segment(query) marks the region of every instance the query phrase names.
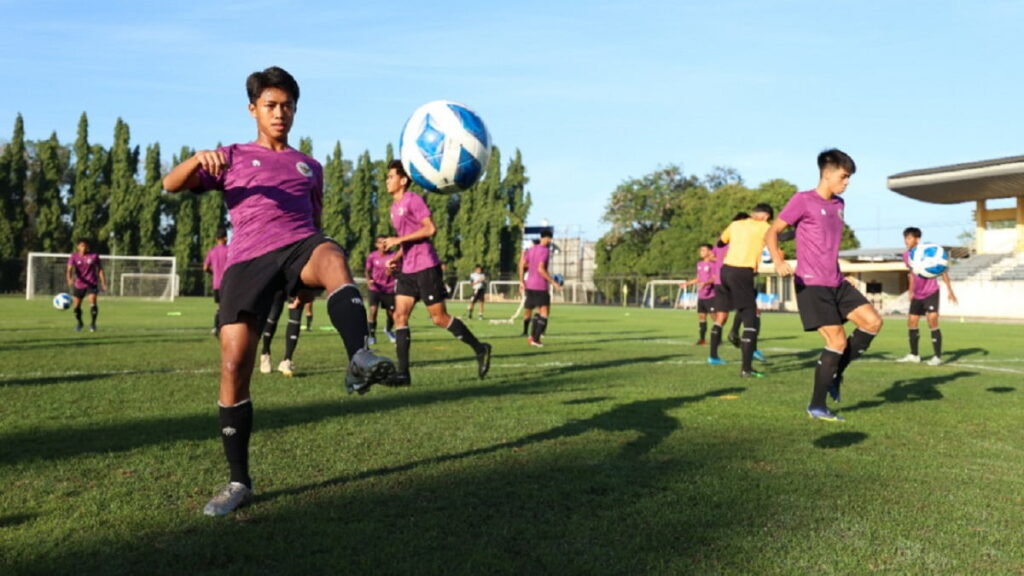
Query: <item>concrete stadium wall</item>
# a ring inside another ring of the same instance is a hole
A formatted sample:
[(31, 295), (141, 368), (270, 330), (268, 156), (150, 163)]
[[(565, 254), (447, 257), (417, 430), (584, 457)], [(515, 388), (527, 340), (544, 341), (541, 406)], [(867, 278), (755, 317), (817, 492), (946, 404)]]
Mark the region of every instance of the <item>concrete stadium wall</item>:
[(940, 282), (941, 301), (940, 306), (940, 314), (945, 317), (982, 317), (1024, 320), (1024, 301), (1021, 297), (1024, 293), (1024, 281), (1002, 281), (968, 280), (953, 283), (953, 288), (960, 303), (954, 304), (948, 301), (947, 291), (944, 284)]

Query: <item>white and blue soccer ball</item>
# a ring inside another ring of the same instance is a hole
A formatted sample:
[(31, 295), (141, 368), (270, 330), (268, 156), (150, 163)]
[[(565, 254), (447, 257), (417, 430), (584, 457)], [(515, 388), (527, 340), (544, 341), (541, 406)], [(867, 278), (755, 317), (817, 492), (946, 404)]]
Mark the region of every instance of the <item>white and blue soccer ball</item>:
[(560, 274), (556, 274), (551, 277), (554, 281), (554, 283), (561, 287), (562, 286), (564, 286), (564, 281), (565, 283), (564, 277)]
[(405, 170), (414, 181), (425, 190), (432, 192), (451, 193), (466, 190), (479, 180), (486, 168), (490, 154), (491, 144), (490, 136), (482, 120), (473, 110), (459, 103), (443, 100), (438, 100), (427, 103), (415, 110), (404, 126), (399, 140), (399, 156)]
[(72, 297), (67, 293), (59, 293), (54, 297), (52, 302), (54, 307), (59, 310), (66, 310), (70, 308), (72, 304)]
[(762, 251), (761, 256), (761, 264), (772, 264), (773, 262), (772, 254), (767, 246), (765, 246)]
[(910, 266), (913, 273), (924, 278), (933, 278), (942, 274), (947, 270), (948, 264), (948, 255), (946, 249), (940, 245), (929, 243), (921, 243), (911, 249), (909, 256)]

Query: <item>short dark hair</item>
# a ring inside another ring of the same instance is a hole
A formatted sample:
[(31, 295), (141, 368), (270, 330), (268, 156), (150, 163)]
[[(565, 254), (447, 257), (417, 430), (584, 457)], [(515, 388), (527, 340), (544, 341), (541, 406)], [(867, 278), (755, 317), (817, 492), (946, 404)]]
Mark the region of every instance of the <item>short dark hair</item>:
[(412, 181), (405, 169), (403, 164), (400, 159), (395, 159), (390, 162), (387, 167), (388, 171), (394, 169), (398, 175), (400, 177), (404, 178), (411, 184)]
[(215, 237), (217, 239), (226, 238), (227, 236), (227, 232), (225, 228), (224, 227), (220, 227), (216, 230)]
[(757, 213), (757, 212), (764, 213), (768, 214), (769, 219), (773, 218), (774, 214), (773, 208), (769, 205), (765, 203), (758, 203), (754, 208), (752, 212)]
[(713, 248), (712, 244), (708, 243), (703, 243), (699, 245), (699, 247), (704, 248), (706, 248), (710, 250), (713, 250)]
[(88, 245), (92, 245), (89, 238), (81, 237), (81, 238), (77, 239), (76, 244), (85, 243), (88, 247)]
[(907, 227), (903, 232), (903, 237), (910, 236), (915, 238), (920, 239), (922, 235), (922, 231), (916, 227)]
[(817, 161), (820, 173), (827, 167), (840, 168), (845, 170), (851, 175), (856, 172), (856, 165), (853, 159), (847, 154), (836, 148), (832, 148), (821, 152), (818, 156)]
[(744, 212), (739, 212), (733, 217), (732, 221), (736, 221), (748, 219), (750, 216), (748, 213)]
[(551, 228), (544, 228), (540, 233), (540, 237), (543, 238), (552, 238), (553, 236), (553, 232)]
[(249, 102), (254, 103), (258, 100), (263, 91), (269, 88), (277, 88), (289, 94), (297, 105), (300, 93), (298, 84), (292, 75), (280, 67), (273, 66), (261, 71), (250, 74), (246, 81), (246, 86)]

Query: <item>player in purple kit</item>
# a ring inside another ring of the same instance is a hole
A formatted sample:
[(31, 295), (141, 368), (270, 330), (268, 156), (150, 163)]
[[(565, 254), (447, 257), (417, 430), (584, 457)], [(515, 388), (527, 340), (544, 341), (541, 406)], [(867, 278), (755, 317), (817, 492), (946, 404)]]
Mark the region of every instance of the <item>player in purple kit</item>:
[(369, 333), (369, 345), (376, 344), (376, 332), (378, 309), (383, 306), (386, 316), (386, 327), (385, 332), (392, 343), (396, 342), (396, 337), (393, 330), (395, 303), (395, 286), (396, 280), (388, 266), (388, 262), (392, 259), (393, 255), (387, 252), (385, 248), (385, 237), (381, 236), (376, 238), (375, 245), (377, 250), (366, 257), (365, 272), (368, 283), (369, 301), (369, 315), (368, 319)]
[(434, 324), (449, 331), (458, 339), (472, 348), (476, 356), (479, 378), (484, 378), (490, 367), (491, 345), (479, 341), (460, 319), (448, 315), (445, 303), (448, 293), (444, 283), (441, 262), (430, 240), (437, 231), (431, 213), (423, 198), (409, 190), (410, 179), (400, 161), (396, 159), (389, 164), (386, 180), (387, 192), (392, 195), (391, 217), (397, 236), (385, 239), (385, 249), (400, 248), (389, 266), (401, 272), (396, 284), (395, 309), (394, 316), (398, 370), (388, 382), (399, 387), (411, 384), (409, 368), (409, 353), (411, 345), (409, 318), (417, 300), (423, 301)]
[(214, 326), (212, 332), (215, 336), (219, 336), (220, 324), (219, 316), (220, 288), (226, 266), (228, 249), (227, 248), (227, 235), (226, 231), (223, 227), (216, 230), (216, 245), (208, 251), (205, 257), (203, 268), (204, 272), (212, 275), (212, 282), (214, 302), (218, 305), (214, 317)]
[[(765, 235), (765, 241), (772, 255), (776, 271), (782, 277), (795, 275), (798, 308), (805, 331), (817, 331), (826, 343), (815, 369), (813, 392), (807, 411), (812, 418), (829, 421), (843, 421), (842, 417), (836, 415), (826, 406), (826, 396), (831, 395), (838, 403), (844, 371), (851, 361), (861, 357), (882, 327), (882, 319), (874, 308), (860, 292), (844, 279), (838, 264), (838, 254), (843, 232), (844, 201), (841, 197), (857, 167), (852, 158), (836, 148), (820, 153), (817, 160), (820, 178), (818, 188), (794, 194)], [(796, 227), (796, 251), (797, 267), (795, 272), (784, 259), (779, 248), (779, 233), (789, 226)], [(857, 326), (848, 339), (842, 325), (848, 320)]]
[(88, 296), (91, 316), (90, 332), (95, 332), (98, 313), (97, 297), (100, 289), (107, 291), (107, 285), (105, 275), (99, 255), (89, 250), (89, 241), (81, 238), (76, 245), (76, 251), (69, 258), (66, 270), (66, 283), (72, 290), (74, 312), (76, 320), (76, 331), (81, 331), (83, 327), (81, 305), (83, 297)]
[(550, 313), (550, 295), (549, 286), (559, 291), (561, 287), (554, 280), (547, 270), (550, 257), (550, 245), (552, 241), (552, 232), (550, 228), (546, 228), (540, 232), (540, 241), (526, 252), (520, 263), (520, 286), (525, 292), (524, 308), (532, 313), (532, 323), (531, 334), (528, 338), (529, 345), (536, 347), (544, 346), (541, 340), (546, 330)]
[(680, 287), (696, 286), (698, 299), (697, 308), (699, 323), (699, 339), (695, 345), (706, 345), (705, 337), (707, 330), (707, 316), (714, 313), (714, 301), (715, 291), (714, 287), (715, 267), (715, 258), (712, 245), (706, 243), (700, 245), (699, 252), (700, 259), (696, 265), (696, 275), (695, 279), (682, 282)]
[[(939, 325), (939, 287), (938, 278), (926, 278), (909, 271), (908, 277), (912, 296), (908, 317), (908, 333), (910, 353), (897, 362), (918, 363), (922, 360), (919, 355), (919, 323), (921, 316), (925, 316), (930, 329), (934, 355), (927, 363), (933, 366), (941, 365), (942, 334)], [(903, 255), (903, 261), (910, 270), (910, 251), (917, 246), (922, 235), (921, 230), (915, 227), (909, 227), (903, 232), (906, 249)], [(951, 302), (958, 303), (949, 279), (948, 272), (943, 271), (942, 278), (946, 285), (948, 297)]]
[(344, 382), (349, 392), (366, 392), (370, 386), (387, 378), (395, 369), (390, 360), (373, 355), (365, 346), (367, 336), (366, 311), (341, 248), (319, 230), (323, 195), (323, 172), (319, 162), (289, 146), (288, 139), (299, 97), (299, 86), (291, 74), (275, 66), (252, 74), (246, 80), (250, 115), (256, 120), (257, 141), (200, 151), (171, 169), (162, 182), (168, 192), (222, 189), (234, 232), (221, 292), (221, 373), (218, 405), (222, 443), (230, 471), (230, 482), (203, 508), (206, 515), (225, 515), (252, 501), (252, 480), (249, 474), (249, 442), (254, 422), (250, 386), (259, 336), (276, 292), (283, 289), (288, 296), (308, 302), (312, 289), (321, 288), (328, 290), (327, 307), (331, 322), (341, 335), (349, 360)]

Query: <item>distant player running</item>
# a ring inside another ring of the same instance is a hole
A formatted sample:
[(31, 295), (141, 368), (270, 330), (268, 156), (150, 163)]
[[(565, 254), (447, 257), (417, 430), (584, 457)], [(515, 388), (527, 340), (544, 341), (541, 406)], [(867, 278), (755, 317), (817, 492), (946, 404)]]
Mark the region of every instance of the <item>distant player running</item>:
[(700, 260), (696, 263), (696, 277), (692, 280), (688, 280), (681, 283), (681, 287), (695, 286), (697, 291), (697, 308), (699, 324), (699, 339), (695, 345), (706, 345), (705, 337), (707, 332), (707, 316), (714, 313), (714, 300), (715, 292), (714, 287), (715, 259), (712, 244), (700, 244), (699, 253)]
[[(933, 348), (933, 356), (927, 363), (933, 366), (941, 365), (942, 335), (939, 326), (939, 316), (940, 288), (937, 278), (926, 278), (916, 274), (911, 270), (908, 275), (911, 297), (908, 319), (908, 333), (910, 353), (897, 361), (908, 363), (921, 363), (919, 352), (919, 323), (921, 316), (925, 316), (928, 325), (930, 329)], [(903, 261), (910, 270), (910, 251), (919, 244), (922, 234), (921, 230), (915, 227), (908, 227), (903, 233), (906, 249), (903, 255)], [(957, 303), (948, 273), (944, 271), (942, 275), (950, 302)]]
[(532, 325), (531, 334), (528, 338), (528, 344), (535, 347), (543, 347), (542, 338), (547, 329), (550, 312), (550, 287), (560, 291), (560, 286), (547, 271), (550, 258), (550, 245), (552, 241), (552, 230), (544, 229), (540, 234), (540, 242), (528, 250), (521, 261), (519, 269), (520, 285), (525, 292), (524, 309), (532, 312)]
[[(818, 331), (825, 343), (814, 374), (814, 386), (807, 412), (812, 418), (829, 421), (843, 421), (842, 417), (833, 413), (826, 405), (826, 396), (831, 395), (838, 403), (844, 371), (850, 362), (861, 357), (882, 327), (882, 319), (863, 294), (846, 281), (839, 268), (838, 255), (843, 233), (844, 200), (839, 196), (844, 193), (856, 168), (852, 158), (836, 148), (820, 153), (817, 160), (820, 178), (817, 188), (795, 194), (788, 202), (764, 237), (780, 277), (795, 275), (798, 307), (804, 331)], [(780, 253), (778, 236), (787, 226), (796, 226), (796, 274)], [(848, 320), (858, 326), (847, 340), (843, 325)]]
[(769, 222), (773, 215), (773, 210), (769, 205), (761, 203), (755, 206), (749, 218), (732, 222), (722, 233), (720, 242), (729, 246), (721, 271), (721, 292), (729, 310), (735, 310), (743, 324), (743, 334), (741, 338), (742, 365), (740, 373), (741, 377), (763, 377), (762, 373), (754, 370), (752, 364), (757, 346), (759, 323), (757, 316), (755, 276), (758, 262), (761, 257), (765, 242), (764, 237), (769, 228)]
[(249, 442), (254, 422), (250, 386), (260, 332), (277, 291), (284, 289), (288, 297), (309, 300), (309, 289), (326, 288), (328, 315), (341, 336), (349, 360), (344, 382), (348, 391), (365, 393), (370, 386), (387, 378), (395, 369), (390, 360), (376, 356), (365, 347), (367, 335), (366, 312), (341, 247), (319, 230), (324, 186), (322, 166), (314, 159), (290, 147), (288, 141), (299, 97), (299, 85), (289, 73), (275, 66), (247, 77), (248, 109), (257, 126), (257, 141), (200, 151), (173, 168), (162, 181), (167, 192), (222, 189), (234, 231), (222, 287), (221, 310), (221, 366), (219, 406), (221, 436), (230, 472), (230, 482), (203, 508), (206, 515), (226, 515), (252, 500), (252, 480), (249, 474)]
[(214, 301), (217, 306), (214, 317), (214, 325), (212, 333), (216, 336), (219, 336), (220, 324), (219, 314), (220, 292), (221, 285), (226, 266), (228, 252), (227, 243), (227, 231), (223, 228), (218, 228), (216, 232), (215, 246), (210, 249), (205, 256), (203, 268), (204, 272), (212, 276), (212, 284)]
[(400, 160), (389, 163), (385, 185), (393, 200), (390, 211), (392, 222), (398, 236), (385, 239), (385, 249), (399, 248), (397, 255), (392, 259), (393, 270), (402, 270), (396, 284), (395, 313), (396, 352), (398, 359), (398, 370), (388, 383), (397, 386), (410, 386), (409, 358), (411, 343), (409, 319), (416, 302), (423, 301), (434, 324), (449, 331), (453, 336), (473, 349), (478, 365), (478, 378), (484, 378), (489, 370), (491, 357), (491, 345), (479, 341), (462, 321), (448, 314), (445, 303), (448, 293), (444, 284), (441, 262), (430, 240), (437, 231), (429, 208), (423, 198), (408, 189), (411, 182)]
[(75, 251), (69, 258), (66, 270), (66, 283), (72, 290), (74, 315), (76, 319), (76, 331), (82, 331), (83, 327), (81, 306), (83, 297), (88, 296), (91, 316), (90, 332), (95, 332), (97, 328), (96, 324), (99, 311), (97, 300), (99, 290), (107, 291), (107, 283), (99, 254), (90, 251), (89, 241), (83, 238), (78, 241)]
[(375, 240), (376, 251), (367, 256), (365, 266), (365, 272), (368, 284), (369, 302), (370, 306), (368, 320), (370, 345), (375, 345), (378, 311), (383, 306), (386, 318), (386, 327), (385, 332), (390, 341), (394, 343), (396, 339), (394, 330), (395, 292), (396, 277), (389, 268), (388, 264), (394, 256), (385, 250), (385, 237), (381, 236)]
[(487, 277), (483, 272), (483, 267), (478, 264), (470, 275), (470, 280), (472, 288), (472, 297), (467, 312), (467, 318), (471, 319), (474, 306), (479, 301), (479, 319), (484, 320), (484, 307)]

